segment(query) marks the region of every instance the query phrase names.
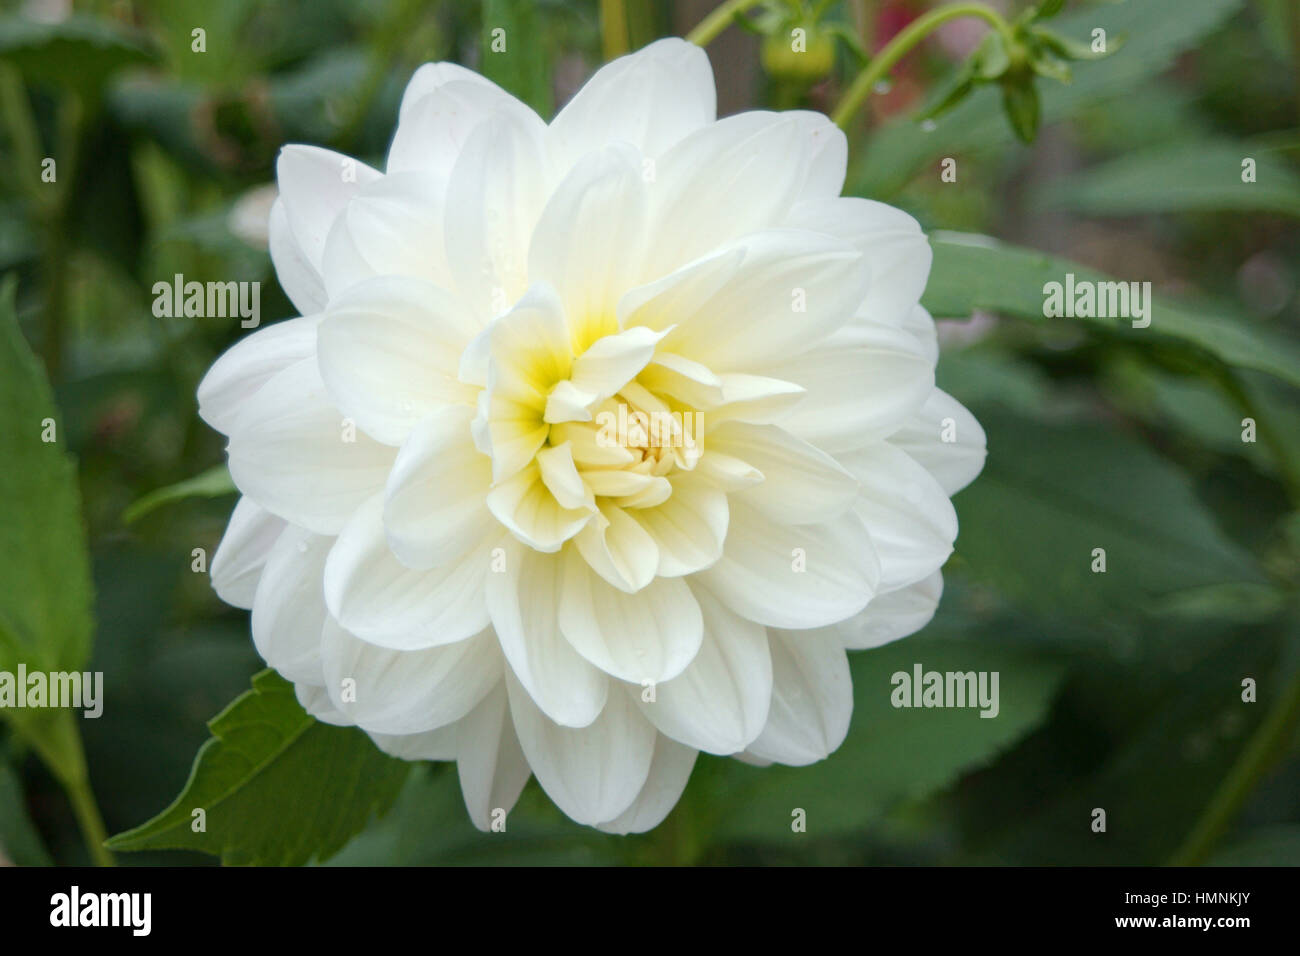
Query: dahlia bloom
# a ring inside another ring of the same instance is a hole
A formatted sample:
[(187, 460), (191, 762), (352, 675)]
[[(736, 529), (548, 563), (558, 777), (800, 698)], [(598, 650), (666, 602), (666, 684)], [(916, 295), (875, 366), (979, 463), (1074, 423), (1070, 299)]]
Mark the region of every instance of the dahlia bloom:
[(241, 495), (211, 569), (221, 599), (250, 610), (255, 647), (320, 721), (361, 727), (384, 751), (411, 760), (455, 760), (470, 817), (482, 829), (513, 806), (530, 774), (572, 820), (618, 833), (654, 828), (679, 799), (699, 751), (760, 763), (808, 764), (828, 756), (845, 738), (853, 702), (846, 653), (912, 634), (932, 617), (958, 524), (948, 497), (981, 470), (985, 437), (970, 413), (934, 385), (935, 324), (919, 303), (932, 256), (916, 221), (883, 203), (843, 197), (846, 137), (820, 113), (748, 112), (717, 121), (711, 65), (698, 47), (670, 38), (602, 67), (550, 124), (490, 82), (454, 64), (426, 64), (410, 80), (383, 172), (319, 147), (287, 146), (280, 155), (268, 239), (278, 279), (302, 315), (250, 334), (217, 361), (198, 389), (201, 417), (229, 437), (229, 468)]

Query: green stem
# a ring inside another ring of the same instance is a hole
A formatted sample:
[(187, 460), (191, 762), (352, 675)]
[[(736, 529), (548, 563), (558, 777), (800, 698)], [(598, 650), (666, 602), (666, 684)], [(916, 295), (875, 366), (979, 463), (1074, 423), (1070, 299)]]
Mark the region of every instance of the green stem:
[(758, 4), (762, 0), (726, 0), (687, 34), (685, 39), (702, 47), (706, 46), (729, 26), (737, 15)]
[(1203, 863), (1220, 837), (1227, 829), (1258, 782), (1281, 755), (1289, 743), (1300, 720), (1300, 671), (1296, 672), (1279, 699), (1259, 727), (1181, 846), (1169, 861), (1171, 866), (1191, 866)]
[(84, 839), (92, 858), (97, 866), (112, 867), (116, 865), (114, 858), (105, 846), (108, 837), (96, 802), (88, 781), (83, 778), (77, 781), (66, 784), (65, 788)]
[(600, 14), (602, 37), (602, 58), (607, 62), (628, 52), (629, 34), (626, 11), (623, 0), (600, 0)]
[(856, 77), (833, 114), (832, 120), (844, 129), (869, 95), (877, 82), (885, 77), (894, 66), (924, 38), (944, 23), (962, 17), (971, 16), (983, 19), (1002, 34), (1009, 50), (1014, 48), (1013, 33), (1010, 24), (994, 10), (980, 3), (958, 3), (932, 10), (912, 22), (889, 42)]
[(98, 866), (115, 866), (115, 860), (105, 846), (107, 834), (90, 785), (83, 742), (71, 711), (60, 710), (45, 713), (29, 721), (15, 724), (16, 733), (29, 743), (66, 793), (91, 858)]

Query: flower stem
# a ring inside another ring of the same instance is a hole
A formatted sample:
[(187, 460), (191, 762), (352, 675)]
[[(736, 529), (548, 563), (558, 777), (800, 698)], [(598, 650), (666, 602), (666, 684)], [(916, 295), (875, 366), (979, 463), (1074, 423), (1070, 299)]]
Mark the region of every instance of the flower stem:
[(726, 0), (720, 5), (686, 35), (685, 39), (702, 47), (707, 45), (729, 26), (737, 15), (758, 4), (762, 0)]
[(1258, 782), (1288, 745), (1300, 720), (1300, 671), (1296, 672), (1277, 702), (1266, 716), (1183, 843), (1169, 861), (1171, 866), (1191, 866), (1203, 863), (1220, 837), (1230, 824)]
[(625, 0), (600, 0), (600, 17), (602, 37), (602, 58), (607, 62), (629, 51), (629, 32), (625, 4)]
[(868, 64), (853, 81), (831, 118), (840, 128), (845, 128), (870, 93), (877, 82), (886, 76), (893, 67), (924, 38), (944, 23), (964, 16), (973, 16), (984, 20), (1001, 33), (1011, 49), (1013, 36), (1011, 26), (999, 13), (981, 3), (957, 3), (932, 10), (912, 22), (895, 36)]

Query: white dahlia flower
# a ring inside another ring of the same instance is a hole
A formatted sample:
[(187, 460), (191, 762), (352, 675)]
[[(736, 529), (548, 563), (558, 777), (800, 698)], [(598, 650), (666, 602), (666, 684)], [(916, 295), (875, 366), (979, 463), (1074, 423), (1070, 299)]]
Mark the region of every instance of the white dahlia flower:
[(711, 66), (700, 48), (669, 38), (602, 67), (550, 124), (490, 82), (452, 63), (422, 66), (408, 84), (384, 172), (315, 146), (286, 146), (279, 159), (268, 241), (279, 280), (302, 316), (251, 334), (219, 359), (199, 387), (200, 415), (229, 438), (229, 469), (242, 495), (211, 568), (217, 594), (251, 613), (254, 644), (319, 720), (363, 728), (383, 750), (406, 759), (455, 760), (470, 816), (481, 829), (513, 805), (530, 775), (571, 819), (617, 833), (651, 829), (678, 801), (699, 751), (760, 763), (809, 764), (831, 754), (846, 736), (853, 700), (846, 653), (912, 634), (932, 617), (957, 526), (949, 497), (981, 470), (985, 437), (970, 413), (935, 386), (936, 338), (932, 318), (918, 305), (932, 257), (916, 221), (883, 203), (840, 196), (846, 169), (846, 137), (820, 113), (752, 111), (717, 121)]

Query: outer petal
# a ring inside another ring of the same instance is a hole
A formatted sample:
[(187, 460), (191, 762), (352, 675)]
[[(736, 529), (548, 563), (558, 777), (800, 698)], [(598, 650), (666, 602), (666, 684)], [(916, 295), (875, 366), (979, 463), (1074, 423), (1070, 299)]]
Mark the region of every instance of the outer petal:
[(422, 280), (385, 276), (357, 284), (333, 301), (319, 330), (319, 360), (321, 376), (337, 406), (371, 437), (388, 445), (401, 444), (417, 422), (451, 402), (473, 406), (478, 390), (457, 380), (460, 355), (477, 330), (467, 306), (448, 293)]
[(661, 735), (657, 735), (651, 765), (643, 788), (631, 805), (615, 819), (598, 825), (598, 829), (612, 833), (621, 834), (646, 832), (659, 825), (678, 802), (690, 777), (698, 752)]
[(634, 53), (619, 58), (601, 68), (558, 114), (548, 130), (547, 142), (561, 171), (568, 169), (583, 156), (613, 141), (630, 142), (649, 157), (658, 156), (688, 134), (715, 121), (716, 99), (712, 70), (706, 54), (698, 46), (676, 38), (661, 39)]
[(842, 457), (843, 463), (860, 479), (862, 490), (854, 509), (867, 528), (881, 564), (880, 590), (891, 591), (927, 577), (941, 567), (951, 553), (957, 530), (956, 514), (944, 490), (926, 469), (894, 446), (882, 442)]
[(469, 713), (500, 681), (503, 664), (493, 636), (489, 631), (453, 644), (413, 651), (388, 650), (365, 642), (348, 633), (331, 618), (325, 621), (320, 642), (326, 688), (336, 709), (367, 730), (379, 733), (401, 735), (425, 732), (452, 723)]
[(443, 191), (439, 184), (417, 173), (396, 173), (368, 185), (352, 197), (334, 224), (326, 240), (322, 265), (325, 288), (331, 298), (357, 283), (378, 275), (395, 275), (423, 279), (446, 289), (454, 288), (442, 231), (429, 225), (444, 221), (446, 215)]
[(349, 199), (363, 187), (381, 176), (379, 172), (353, 158), (319, 147), (300, 145), (288, 145), (283, 147), (277, 160), (277, 179), (287, 223), (293, 236), (308, 262), (319, 272), (326, 240), (331, 228)]
[(491, 484), (491, 461), (474, 446), (470, 429), (475, 410), (468, 406), (450, 406), (435, 412), (417, 426), (400, 449), (388, 480), (385, 495), (384, 518), (389, 546), (401, 562), (410, 568), (432, 568), (454, 560), (492, 533), (495, 522), (485, 503)]
[(314, 358), (295, 363), (276, 374), (246, 402), (232, 429), (228, 451), (230, 472), (237, 487), (258, 504), (290, 522), (322, 534), (336, 534), (361, 502), (382, 488), (395, 453), (362, 433), (355, 433), (329, 399)]
[(321, 317), (313, 315), (275, 323), (244, 337), (217, 359), (197, 387), (199, 415), (212, 427), (225, 434), (230, 433), (246, 400), (275, 375), (290, 366), (316, 354), (317, 330)]
[(514, 675), (546, 716), (557, 724), (572, 727), (588, 726), (599, 715), (606, 703), (609, 681), (605, 674), (582, 657), (561, 635), (556, 614), (562, 585), (562, 559), (558, 556), (541, 554), (529, 548), (511, 544), (506, 552), (505, 571), (489, 573), (486, 584), (488, 602), (497, 636)]
[(282, 197), (273, 201), (268, 220), (268, 248), (278, 281), (287, 296), (301, 315), (310, 315), (323, 309), (328, 300), (320, 268), (312, 262), (300, 246), (290, 228)]
[(485, 832), (491, 829), (494, 814), (499, 811), (509, 814), (531, 775), (531, 771), (518, 740), (508, 706), (508, 694), (503, 680), (483, 700), (480, 704), (457, 725), (458, 771), (462, 791), (471, 819), (476, 827)]
[(323, 681), (320, 647), (326, 609), (321, 583), (324, 564), (333, 540), (290, 526), (282, 533), (269, 555), (253, 601), (251, 627), (254, 644), (258, 652), (269, 665), (290, 680), (321, 685)]
[(558, 806), (576, 822), (592, 825), (615, 819), (631, 805), (645, 784), (654, 752), (656, 731), (643, 719), (625, 693), (611, 694), (603, 712), (591, 725), (580, 729), (563, 728), (547, 719), (516, 679), (507, 673), (507, 683), (511, 713), (523, 752), (543, 789)]
[(677, 578), (659, 578), (633, 595), (614, 588), (593, 572), (574, 549), (565, 553), (563, 590), (559, 605), (559, 624), (563, 635), (583, 657), (613, 676), (636, 684), (665, 682), (680, 674), (697, 654), (702, 640), (703, 626), (699, 605), (685, 582)]
[(383, 496), (378, 494), (363, 504), (343, 529), (324, 567), (324, 586), (327, 606), (343, 628), (368, 642), (396, 650), (418, 650), (465, 640), (481, 631), (490, 622), (483, 590), (494, 539), (487, 539), (457, 563), (426, 571), (411, 570), (400, 564), (389, 549), (382, 520)]
[(904, 322), (919, 300), (928, 277), (932, 256), (928, 241), (914, 218), (899, 209), (880, 202), (854, 197), (820, 199), (798, 203), (784, 220), (788, 226), (824, 232), (850, 242), (864, 253), (874, 280), (858, 311), (858, 315), (875, 322), (898, 326)]
[(376, 745), (386, 753), (397, 758), (410, 761), (448, 761), (456, 759), (456, 738), (459, 721), (431, 731), (406, 735), (368, 734)]
[(762, 733), (749, 747), (749, 753), (758, 757), (793, 766), (802, 766), (823, 759), (839, 747), (847, 733), (853, 709), (852, 681), (846, 655), (836, 636), (820, 632), (776, 632), (772, 633), (773, 694), (770, 714)]
[(699, 575), (702, 582), (733, 611), (764, 625), (799, 629), (821, 627), (844, 619), (862, 610), (875, 592), (881, 569), (866, 528), (852, 511), (826, 524), (787, 526), (776, 524), (732, 498), (731, 523), (722, 559)]
[(917, 413), (889, 438), (889, 443), (905, 451), (934, 475), (946, 492), (951, 495), (968, 485), (982, 470), (986, 455), (986, 436), (981, 426), (972, 414), (956, 400), (941, 390), (935, 389)]
[(251, 610), (258, 582), (272, 547), (286, 526), (285, 522), (246, 498), (241, 497), (235, 506), (225, 533), (211, 561), (210, 573), (214, 590), (223, 601), (237, 607)]
[(419, 172), (441, 183), (446, 182), (469, 137), (480, 123), (500, 112), (512, 113), (525, 121), (539, 121), (531, 109), (486, 80), (458, 78), (446, 82), (403, 103), (398, 126), (388, 153), (386, 171), (390, 174), (402, 172)]
[(772, 665), (766, 629), (733, 613), (702, 587), (693, 590), (703, 612), (705, 636), (699, 653), (681, 675), (655, 687), (655, 700), (648, 703), (638, 689), (631, 689), (642, 713), (665, 735), (692, 748), (723, 756), (742, 751), (758, 736), (766, 723), (772, 691)]
[(806, 121), (796, 113), (747, 112), (728, 117), (694, 132), (665, 153), (655, 163), (654, 207), (650, 229), (657, 242), (647, 253), (647, 278), (659, 277), (736, 238), (780, 224), (808, 181), (813, 146)]
[(900, 589), (878, 595), (863, 612), (833, 627), (848, 649), (865, 649), (879, 646), (920, 631), (933, 617), (943, 592), (943, 577), (939, 570), (925, 578)]

